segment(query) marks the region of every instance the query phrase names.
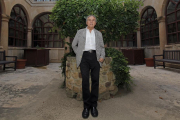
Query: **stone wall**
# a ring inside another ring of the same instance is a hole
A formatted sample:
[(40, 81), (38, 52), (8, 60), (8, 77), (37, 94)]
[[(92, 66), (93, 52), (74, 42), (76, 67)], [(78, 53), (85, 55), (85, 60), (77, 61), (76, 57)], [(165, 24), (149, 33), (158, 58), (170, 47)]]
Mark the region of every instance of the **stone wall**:
[[(78, 100), (82, 100), (82, 78), (80, 70), (80, 68), (77, 69), (76, 65), (76, 61), (75, 57), (67, 57), (66, 66), (66, 92), (68, 97), (76, 98)], [(103, 63), (102, 68), (100, 70), (99, 93), (99, 99), (108, 99), (113, 95), (115, 95), (118, 91), (117, 85), (116, 87), (114, 84), (115, 80), (115, 76), (111, 70), (110, 69), (110, 62), (113, 60), (109, 57), (106, 57), (104, 62)], [(90, 87), (91, 85), (91, 78), (90, 80)], [(91, 86), (90, 89), (91, 91)]]

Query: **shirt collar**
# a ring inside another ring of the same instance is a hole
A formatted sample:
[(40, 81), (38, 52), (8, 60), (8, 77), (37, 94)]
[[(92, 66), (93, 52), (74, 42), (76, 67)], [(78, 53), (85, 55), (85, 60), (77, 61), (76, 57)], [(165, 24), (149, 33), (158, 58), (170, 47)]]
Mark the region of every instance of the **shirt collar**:
[[(89, 30), (86, 26), (86, 31)], [(91, 30), (94, 31), (94, 28)]]

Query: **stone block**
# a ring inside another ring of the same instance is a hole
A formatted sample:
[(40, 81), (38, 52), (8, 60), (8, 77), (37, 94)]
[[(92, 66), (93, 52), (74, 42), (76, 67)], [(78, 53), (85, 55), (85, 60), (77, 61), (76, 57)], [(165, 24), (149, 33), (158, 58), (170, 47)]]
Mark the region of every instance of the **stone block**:
[(102, 84), (108, 81), (108, 79), (106, 75), (101, 75), (99, 79), (100, 79), (100, 83), (102, 83)]
[(80, 90), (79, 87), (75, 86), (73, 86), (73, 92), (78, 93), (79, 93)]
[(111, 90), (110, 93), (111, 95), (115, 95), (118, 91), (118, 87), (116, 85), (115, 88), (112, 92)]
[(113, 91), (115, 89), (115, 85), (111, 85), (109, 88), (110, 91)]
[(111, 58), (110, 57), (106, 57), (105, 60), (106, 65), (110, 64), (111, 60)]
[(78, 93), (76, 99), (77, 100), (79, 101), (83, 100), (82, 95), (82, 93)]
[(67, 97), (73, 98), (74, 94), (75, 93), (71, 90), (67, 88), (66, 89), (66, 93)]
[(109, 71), (109, 65), (105, 65), (103, 69), (103, 71), (107, 71), (105, 72)]
[(104, 92), (106, 93), (100, 94), (99, 95), (98, 99), (101, 100), (105, 100), (110, 99), (110, 93), (108, 92)]
[(69, 83), (66, 82), (66, 88), (70, 89), (71, 91), (73, 88), (73, 86)]
[(106, 82), (105, 85), (106, 87), (110, 87), (111, 86), (111, 82)]
[(70, 61), (70, 57), (67, 57), (67, 61), (69, 62)]
[(99, 94), (103, 93), (107, 91), (105, 85), (100, 85), (99, 88)]
[(77, 70), (79, 73), (81, 72), (79, 67)]
[(106, 72), (102, 72), (103, 75), (106, 75), (108, 73)]
[(78, 79), (79, 77), (79, 73), (78, 72), (74, 72), (73, 74), (72, 72), (72, 76), (74, 79)]
[(113, 72), (111, 71), (107, 73), (108, 79), (108, 81), (112, 81), (113, 79)]
[(73, 84), (74, 83), (74, 79), (70, 78), (68, 78), (67, 80), (66, 78), (66, 83)]
[(79, 80), (74, 80), (74, 84), (78, 86), (82, 86), (82, 80), (78, 79)]
[(66, 71), (66, 79), (70, 78), (71, 77), (71, 73), (68, 69), (68, 71)]
[(82, 78), (82, 74), (80, 72), (79, 74), (79, 78)]
[(71, 67), (72, 71), (77, 72), (77, 67), (75, 63), (74, 63), (70, 65), (72, 66)]
[(82, 93), (82, 85), (80, 88), (80, 93)]

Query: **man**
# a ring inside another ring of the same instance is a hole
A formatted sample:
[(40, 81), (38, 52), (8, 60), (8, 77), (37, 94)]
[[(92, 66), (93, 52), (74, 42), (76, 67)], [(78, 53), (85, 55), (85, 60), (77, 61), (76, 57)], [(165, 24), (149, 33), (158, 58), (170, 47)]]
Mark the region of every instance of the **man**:
[[(101, 67), (105, 57), (105, 52), (103, 38), (101, 32), (100, 32), (93, 27), (96, 25), (96, 17), (93, 15), (89, 15), (86, 19), (86, 21), (87, 27), (83, 29), (78, 30), (72, 43), (72, 47), (76, 55), (76, 57), (77, 67), (81, 66), (80, 67), (82, 78), (82, 92), (83, 96), (84, 108), (82, 113), (82, 117), (84, 118), (88, 118), (90, 109), (91, 109), (91, 114), (93, 117), (97, 117), (98, 115), (97, 105), (99, 90), (99, 77), (100, 67)], [(89, 84), (89, 73), (91, 69), (91, 91), (90, 93)]]

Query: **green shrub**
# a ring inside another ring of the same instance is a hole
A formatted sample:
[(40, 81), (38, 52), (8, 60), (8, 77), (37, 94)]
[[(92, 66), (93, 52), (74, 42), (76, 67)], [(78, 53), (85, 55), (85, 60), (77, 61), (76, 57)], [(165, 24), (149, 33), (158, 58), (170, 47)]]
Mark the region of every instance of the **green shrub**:
[(131, 90), (131, 86), (133, 83), (133, 82), (130, 75), (129, 70), (131, 69), (127, 66), (127, 62), (128, 63), (126, 59), (122, 53), (122, 52), (119, 51), (113, 48), (105, 48), (106, 56), (107, 57), (112, 57), (112, 62), (110, 63), (111, 67), (111, 71), (114, 73), (116, 81), (115, 80), (115, 85), (119, 87), (124, 87), (128, 90)]

